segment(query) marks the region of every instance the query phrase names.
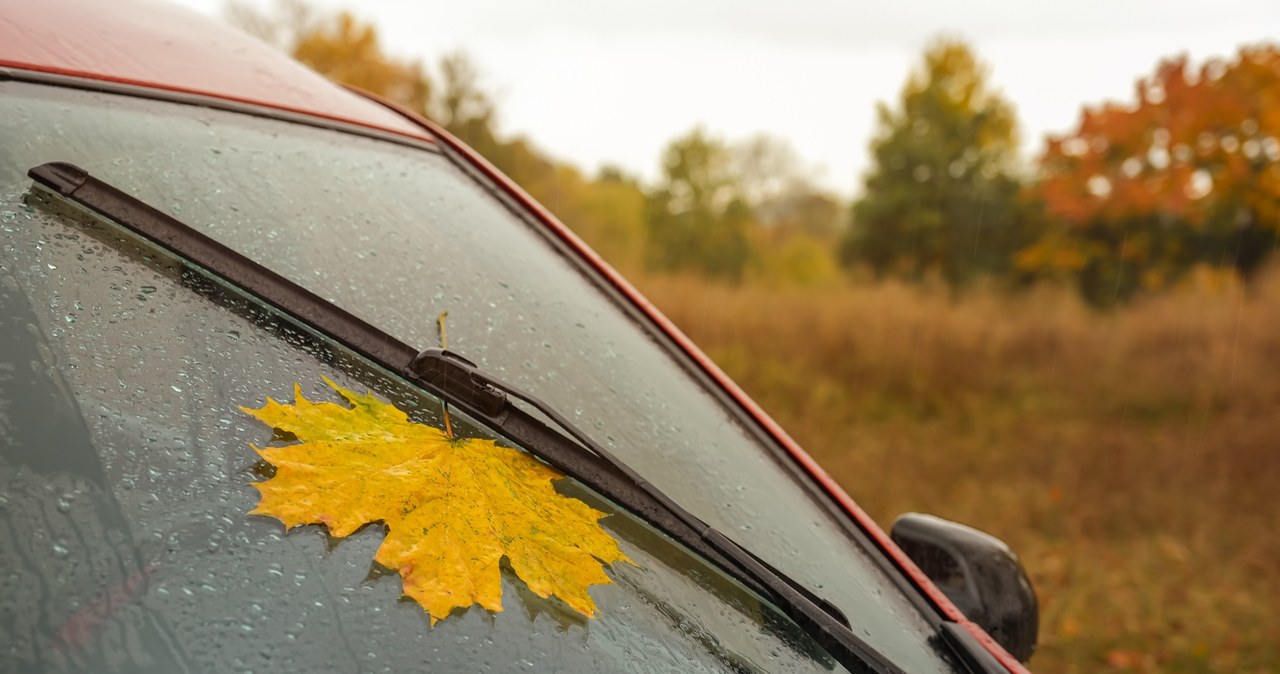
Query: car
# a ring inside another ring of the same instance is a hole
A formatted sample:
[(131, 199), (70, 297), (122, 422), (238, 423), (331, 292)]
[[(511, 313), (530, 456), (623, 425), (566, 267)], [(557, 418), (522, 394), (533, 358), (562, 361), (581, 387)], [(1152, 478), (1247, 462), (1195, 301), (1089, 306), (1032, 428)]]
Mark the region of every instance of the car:
[[(1037, 600), (1017, 559), (998, 539), (925, 515), (905, 515), (887, 536), (783, 431), (669, 321), (559, 221), (476, 154), (428, 120), (365, 93), (337, 86), (250, 37), (184, 9), (147, 1), (0, 0), (0, 560), (0, 671), (674, 671), (1023, 672), (1036, 642)], [(495, 571), (502, 605), (431, 615), (405, 597), (396, 572), (372, 561), (389, 530), (375, 521), (341, 538), (319, 525), (283, 530), (278, 520), (250, 512), (277, 468), (252, 450), (298, 439), (250, 416), (266, 401), (341, 400), (339, 391), (371, 393), (414, 422), (511, 447), (568, 476), (555, 488), (608, 515), (600, 523), (631, 562), (606, 565), (610, 582), (590, 586), (599, 615), (590, 618), (521, 580), (509, 558)]]

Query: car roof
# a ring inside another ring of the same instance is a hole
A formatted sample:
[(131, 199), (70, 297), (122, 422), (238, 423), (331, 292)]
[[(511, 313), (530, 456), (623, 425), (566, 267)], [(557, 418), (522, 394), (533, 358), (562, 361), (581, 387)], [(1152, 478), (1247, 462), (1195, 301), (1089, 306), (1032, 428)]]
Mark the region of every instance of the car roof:
[(340, 87), (264, 43), (224, 23), (162, 0), (112, 0), (108, 2), (76, 0), (0, 0), (0, 66), (202, 95), (321, 117), (429, 141), (433, 139), (421, 126), (386, 107)]

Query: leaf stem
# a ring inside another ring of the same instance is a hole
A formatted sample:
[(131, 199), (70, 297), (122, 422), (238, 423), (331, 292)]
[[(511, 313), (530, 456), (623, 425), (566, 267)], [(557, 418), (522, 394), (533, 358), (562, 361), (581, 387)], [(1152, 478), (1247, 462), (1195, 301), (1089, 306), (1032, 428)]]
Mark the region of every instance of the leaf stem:
[[(440, 344), (442, 349), (447, 350), (447, 338), (446, 319), (449, 312), (447, 310), (440, 313), (437, 318), (437, 325)], [(447, 437), (451, 439), (455, 438), (452, 428), (450, 415), (447, 400), (442, 400), (443, 418)]]

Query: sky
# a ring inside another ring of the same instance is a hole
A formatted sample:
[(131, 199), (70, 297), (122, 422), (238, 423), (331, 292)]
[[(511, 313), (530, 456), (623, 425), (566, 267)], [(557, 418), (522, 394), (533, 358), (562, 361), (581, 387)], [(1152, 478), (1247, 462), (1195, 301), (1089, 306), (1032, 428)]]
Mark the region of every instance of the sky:
[[(433, 64), (444, 54), (463, 49), (480, 68), (482, 87), (496, 96), (501, 133), (527, 135), (542, 151), (590, 171), (610, 163), (650, 181), (658, 177), (662, 147), (698, 125), (728, 142), (766, 133), (791, 143), (819, 185), (845, 197), (856, 195), (869, 162), (868, 143), (875, 130), (877, 100), (893, 104), (928, 43), (939, 35), (966, 39), (989, 68), (990, 82), (1016, 107), (1024, 157), (1033, 157), (1043, 146), (1045, 134), (1067, 132), (1077, 123), (1082, 105), (1111, 100), (1132, 101), (1135, 79), (1151, 73), (1159, 59), (1186, 52), (1194, 60), (1232, 56), (1241, 44), (1280, 40), (1280, 0), (1087, 0), (1070, 3), (1029, 0), (942, 0), (914, 2), (847, 0), (467, 0), (445, 3), (422, 0), (365, 0), (360, 3), (312, 0), (317, 7), (349, 10), (375, 25), (391, 53)], [(171, 0), (211, 15), (222, 16), (223, 0)]]

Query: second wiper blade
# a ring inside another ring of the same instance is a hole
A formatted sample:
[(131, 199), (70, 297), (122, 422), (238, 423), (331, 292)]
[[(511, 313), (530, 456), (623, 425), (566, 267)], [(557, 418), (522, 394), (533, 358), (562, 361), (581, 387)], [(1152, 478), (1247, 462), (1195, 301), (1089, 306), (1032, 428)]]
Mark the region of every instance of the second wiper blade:
[[(55, 162), (31, 168), (28, 174), (38, 185), (115, 222), (143, 238), (253, 296), (287, 316), (341, 344), (386, 369), (403, 374), (419, 386), (520, 444), (523, 448), (654, 526), (742, 582), (748, 589), (773, 602), (851, 672), (897, 674), (903, 671), (852, 632), (837, 610), (685, 510), (539, 400), (481, 372), (471, 362), (442, 350), (417, 351), (372, 325), (172, 217), (67, 163)], [(509, 401), (508, 396), (523, 400), (562, 427), (569, 435), (556, 431)]]

